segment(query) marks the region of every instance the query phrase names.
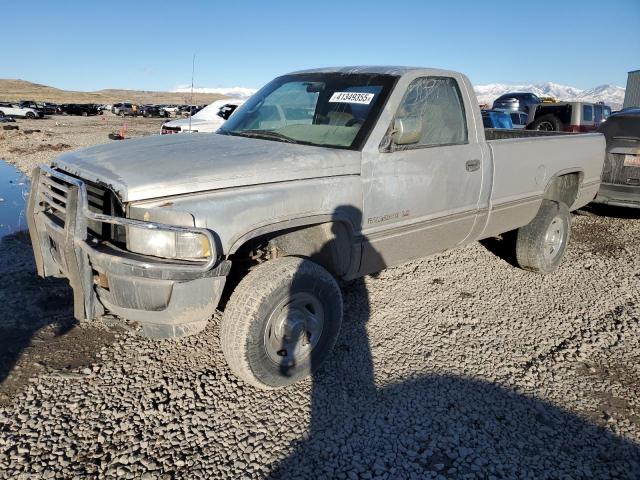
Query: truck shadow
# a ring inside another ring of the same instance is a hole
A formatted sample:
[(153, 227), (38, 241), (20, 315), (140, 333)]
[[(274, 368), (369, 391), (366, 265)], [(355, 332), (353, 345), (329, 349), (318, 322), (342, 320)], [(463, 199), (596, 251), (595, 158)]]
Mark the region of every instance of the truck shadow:
[(508, 231), (497, 237), (493, 237), (484, 239), (479, 242), (484, 248), (494, 255), (500, 258), (513, 267), (520, 268), (517, 261), (516, 254), (516, 245), (517, 231)]
[(594, 203), (590, 203), (576, 212), (578, 215), (602, 217), (608, 217), (620, 219), (640, 219), (640, 208), (635, 208), (615, 206)]
[(109, 341), (112, 336), (111, 332), (95, 331), (74, 328), (78, 325), (73, 316), (72, 293), (66, 279), (37, 278), (28, 233), (19, 232), (0, 239), (0, 302), (2, 309), (0, 320), (0, 405), (10, 402), (13, 397), (28, 381), (30, 377), (49, 369), (60, 370), (90, 364), (99, 348), (99, 344)]
[[(372, 353), (367, 327), (371, 315), (369, 294), (365, 280), (359, 279), (342, 286), (345, 310), (341, 334), (332, 356), (312, 374), (310, 417), (307, 433), (292, 445), (290, 455), (273, 467), (268, 477), (274, 479), (357, 478), (439, 478), (531, 478), (640, 478), (640, 445), (618, 437), (609, 431), (549, 403), (482, 380), (446, 374), (426, 375), (381, 387), (376, 386)], [(393, 365), (378, 365), (381, 370), (393, 371)]]

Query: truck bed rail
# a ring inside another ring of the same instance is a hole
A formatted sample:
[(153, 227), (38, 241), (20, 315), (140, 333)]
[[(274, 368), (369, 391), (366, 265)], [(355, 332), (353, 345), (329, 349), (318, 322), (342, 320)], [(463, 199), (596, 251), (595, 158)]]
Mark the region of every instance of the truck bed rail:
[(517, 129), (497, 129), (485, 128), (485, 137), (487, 141), (518, 138), (537, 137), (543, 137), (565, 135), (574, 135), (574, 133), (566, 132), (544, 131)]

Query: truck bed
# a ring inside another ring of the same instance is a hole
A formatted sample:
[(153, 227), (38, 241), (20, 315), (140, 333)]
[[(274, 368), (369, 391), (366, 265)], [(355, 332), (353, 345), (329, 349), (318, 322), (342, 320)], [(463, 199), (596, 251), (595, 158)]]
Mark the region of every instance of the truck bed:
[(574, 203), (567, 206), (571, 209), (579, 208), (592, 200), (598, 190), (603, 161), (604, 137), (600, 134), (580, 134), (560, 132), (544, 132), (525, 130), (486, 129), (485, 134), (493, 161), (492, 187), (488, 205), (491, 212), (483, 236), (489, 236), (523, 226), (533, 219), (538, 210), (545, 191), (554, 177), (568, 173), (579, 173), (579, 190)]

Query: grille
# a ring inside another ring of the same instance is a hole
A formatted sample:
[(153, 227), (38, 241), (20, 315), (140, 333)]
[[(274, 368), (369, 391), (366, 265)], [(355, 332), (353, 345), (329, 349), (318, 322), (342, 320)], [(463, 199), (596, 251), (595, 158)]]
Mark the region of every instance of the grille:
[[(67, 210), (67, 200), (73, 186), (72, 184), (63, 180), (44, 171), (40, 171), (39, 200), (42, 211), (62, 227), (66, 224)], [(115, 194), (109, 189), (95, 183), (81, 180), (85, 187), (87, 195), (88, 209), (93, 212), (114, 216), (122, 216), (123, 209)], [(113, 225), (96, 221), (89, 218), (87, 222), (88, 233), (102, 240), (123, 240), (124, 229)], [(64, 175), (73, 176), (68, 174)]]
[(67, 201), (72, 185), (41, 170), (38, 191), (40, 205), (45, 214), (56, 219), (63, 227), (66, 221), (67, 207)]

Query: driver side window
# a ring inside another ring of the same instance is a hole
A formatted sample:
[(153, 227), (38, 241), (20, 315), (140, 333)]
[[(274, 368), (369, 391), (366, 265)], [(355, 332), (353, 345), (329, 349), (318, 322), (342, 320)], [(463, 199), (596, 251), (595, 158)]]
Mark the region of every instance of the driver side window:
[(420, 137), (418, 141), (409, 145), (398, 146), (398, 149), (405, 149), (446, 145), (464, 144), (468, 142), (468, 137), (464, 107), (460, 91), (455, 79), (447, 77), (423, 77), (414, 80), (409, 86), (396, 114), (396, 118), (410, 118), (416, 120), (421, 129)]

